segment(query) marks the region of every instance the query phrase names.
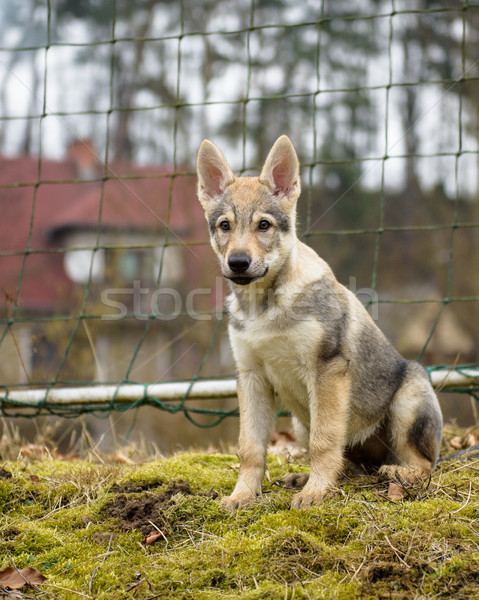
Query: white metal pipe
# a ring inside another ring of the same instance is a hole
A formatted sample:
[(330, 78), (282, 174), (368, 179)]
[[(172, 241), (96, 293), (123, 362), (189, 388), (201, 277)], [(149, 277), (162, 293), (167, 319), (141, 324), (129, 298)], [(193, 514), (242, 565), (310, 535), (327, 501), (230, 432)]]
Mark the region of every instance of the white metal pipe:
[(464, 368), (459, 371), (448, 369), (433, 371), (431, 372), (430, 376), (432, 384), (435, 388), (443, 388), (473, 385), (479, 385), (479, 368)]
[[(188, 400), (227, 398), (237, 396), (236, 382), (233, 378), (222, 380), (207, 380), (195, 382), (192, 386), (189, 382), (171, 382), (146, 385), (137, 384), (105, 385), (100, 384), (96, 385), (77, 387), (51, 388), (47, 393), (47, 389), (12, 390), (0, 398), (4, 407), (27, 408), (38, 408), (44, 403), (50, 406), (100, 405), (110, 403), (114, 397), (115, 403), (125, 403), (139, 401), (145, 397), (156, 397), (163, 401), (177, 401), (183, 399), (188, 391)], [(479, 368), (466, 368), (459, 371), (448, 369), (431, 372), (431, 379), (433, 386), (440, 389), (446, 389), (451, 387), (479, 385)]]
[[(156, 397), (165, 401), (180, 400), (186, 395), (190, 387), (190, 382), (176, 382), (152, 384), (144, 386), (139, 384), (105, 385), (100, 385), (66, 388), (52, 388), (48, 392), (44, 389), (18, 390), (10, 391), (4, 401), (4, 405), (8, 405), (10, 399), (17, 408), (24, 406), (35, 408), (46, 402), (49, 405), (60, 405), (107, 404), (114, 398), (115, 403), (122, 403), (138, 401), (145, 397)], [(192, 384), (187, 399), (202, 399), (225, 398), (236, 396), (236, 382), (233, 378), (223, 380), (199, 381)]]

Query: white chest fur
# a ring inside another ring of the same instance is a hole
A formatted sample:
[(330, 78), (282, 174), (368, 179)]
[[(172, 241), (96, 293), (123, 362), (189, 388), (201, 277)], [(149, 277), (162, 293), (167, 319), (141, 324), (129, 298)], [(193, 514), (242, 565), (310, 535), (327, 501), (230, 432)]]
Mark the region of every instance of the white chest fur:
[(284, 310), (268, 309), (257, 317), (243, 320), (238, 328), (230, 325), (230, 340), (237, 365), (240, 370), (261, 372), (269, 382), (281, 407), (289, 409), (302, 420), (309, 420), (309, 399), (316, 371), (314, 358), (317, 354), (317, 346), (321, 336), (321, 326), (317, 321), (309, 319), (304, 321), (286, 318)]

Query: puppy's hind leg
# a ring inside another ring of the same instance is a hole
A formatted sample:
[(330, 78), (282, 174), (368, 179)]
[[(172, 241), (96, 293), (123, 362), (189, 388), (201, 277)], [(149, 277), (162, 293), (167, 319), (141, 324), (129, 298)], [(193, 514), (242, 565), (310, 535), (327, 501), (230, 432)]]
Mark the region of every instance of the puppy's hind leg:
[(416, 363), (412, 362), (408, 365), (405, 379), (396, 393), (392, 401), (389, 414), (389, 438), (391, 446), (387, 463), (379, 469), (380, 475), (388, 479), (394, 479), (411, 484), (429, 476), (435, 466), (439, 453), (442, 434), (442, 416), (437, 398), (422, 367)]

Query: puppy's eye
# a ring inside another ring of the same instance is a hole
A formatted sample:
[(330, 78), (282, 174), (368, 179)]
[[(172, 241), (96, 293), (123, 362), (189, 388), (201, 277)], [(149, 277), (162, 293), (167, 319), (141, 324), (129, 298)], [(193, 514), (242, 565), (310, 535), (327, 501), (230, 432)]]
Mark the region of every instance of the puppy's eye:
[(228, 221), (224, 220), (225, 221), (220, 222), (219, 227), (224, 231), (229, 231), (230, 229), (230, 225)]
[(259, 222), (258, 229), (262, 231), (266, 231), (267, 230), (271, 227), (271, 223), (268, 221), (264, 219)]

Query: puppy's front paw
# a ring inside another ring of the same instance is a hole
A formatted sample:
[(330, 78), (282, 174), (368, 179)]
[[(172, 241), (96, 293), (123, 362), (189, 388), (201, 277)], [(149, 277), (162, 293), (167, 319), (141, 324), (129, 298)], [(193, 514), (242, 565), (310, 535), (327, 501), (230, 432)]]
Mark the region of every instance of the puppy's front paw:
[(232, 494), (232, 495), (221, 498), (221, 505), (229, 510), (235, 510), (241, 507), (246, 505), (251, 504), (256, 500), (256, 496), (251, 494)]
[(291, 502), (291, 509), (303, 509), (313, 505), (320, 505), (324, 500), (326, 496), (326, 490), (321, 488), (319, 489), (311, 489), (309, 490), (305, 488), (304, 490), (294, 495)]

